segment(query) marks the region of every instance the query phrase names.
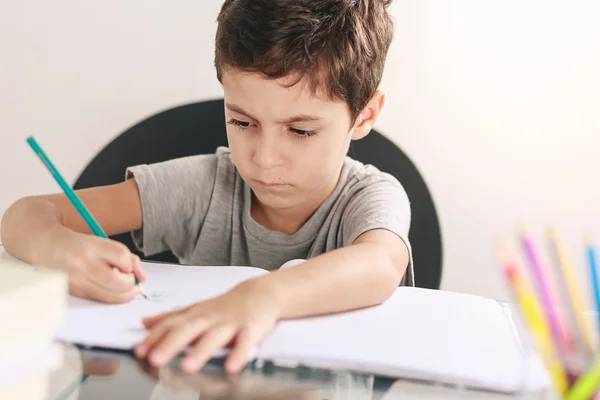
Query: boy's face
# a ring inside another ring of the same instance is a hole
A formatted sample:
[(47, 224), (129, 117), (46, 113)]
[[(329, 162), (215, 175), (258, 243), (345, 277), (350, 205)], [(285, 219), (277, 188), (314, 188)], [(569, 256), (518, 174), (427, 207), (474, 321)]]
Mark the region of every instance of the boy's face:
[(222, 80), (224, 91), (228, 141), (233, 161), (243, 179), (252, 189), (262, 206), (280, 210), (307, 207), (317, 208), (334, 189), (354, 130), (350, 123), (350, 114), (346, 103), (340, 100), (333, 101), (324, 94), (312, 95), (305, 79), (292, 86), (285, 86), (295, 81), (295, 77), (286, 77), (277, 80), (266, 79), (259, 74), (228, 68), (223, 71)]

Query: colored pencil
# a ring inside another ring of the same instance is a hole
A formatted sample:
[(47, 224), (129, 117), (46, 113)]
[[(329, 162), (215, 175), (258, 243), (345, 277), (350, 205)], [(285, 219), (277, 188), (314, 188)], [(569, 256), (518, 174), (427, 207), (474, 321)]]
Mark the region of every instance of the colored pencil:
[(557, 259), (558, 270), (559, 274), (562, 278), (556, 281), (562, 282), (565, 289), (565, 294), (567, 306), (571, 320), (571, 324), (575, 327), (574, 331), (578, 333), (588, 354), (593, 355), (596, 349), (596, 344), (593, 330), (589, 322), (584, 313), (584, 301), (581, 290), (576, 278), (572, 260), (566, 248), (560, 240), (557, 231), (552, 227), (548, 229), (548, 236), (553, 246)]
[(600, 385), (600, 360), (597, 360), (594, 366), (588, 371), (576, 382), (568, 393), (565, 398), (567, 400), (585, 400), (592, 399), (597, 390)]
[(595, 302), (598, 321), (598, 329), (600, 329), (600, 280), (598, 275), (597, 264), (597, 257), (595, 248), (591, 239), (588, 239), (586, 245), (586, 250), (589, 268), (592, 279), (592, 288)]
[(569, 380), (561, 363), (558, 357), (547, 322), (535, 292), (527, 283), (525, 279), (517, 269), (513, 263), (508, 260), (506, 256), (503, 256), (504, 271), (506, 276), (512, 287), (514, 295), (518, 300), (524, 318), (533, 336), (533, 338), (549, 370), (552, 383), (555, 389), (560, 395), (564, 395), (567, 391), (569, 386)]
[(565, 358), (573, 353), (574, 349), (574, 343), (567, 327), (563, 325), (557, 312), (557, 304), (552, 291), (551, 281), (543, 264), (540, 253), (532, 237), (526, 232), (522, 230), (521, 237), (524, 249), (529, 261), (530, 271), (535, 282), (538, 295), (543, 307), (552, 334), (557, 344), (563, 358)]

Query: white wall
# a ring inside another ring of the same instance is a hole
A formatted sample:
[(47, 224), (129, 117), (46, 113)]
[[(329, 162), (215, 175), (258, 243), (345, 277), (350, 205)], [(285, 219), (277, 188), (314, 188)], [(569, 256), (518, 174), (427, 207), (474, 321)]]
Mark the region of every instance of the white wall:
[[(396, 40), (390, 51), (383, 86), (388, 93), (387, 104), (378, 126), (409, 154), (426, 177), (440, 212), (445, 250), (443, 288), (508, 299), (492, 246), (496, 234), (513, 235), (519, 222), (558, 224), (577, 257), (582, 278), (586, 272), (580, 250), (585, 231), (600, 233), (600, 136), (600, 41), (600, 5), (596, 2), (480, 1), (441, 1), (397, 0), (392, 9), (397, 25)], [(221, 91), (212, 67), (215, 20), (221, 1), (212, 0), (167, 2), (155, 0), (84, 2), (73, 1), (49, 2), (31, 1), (12, 2), (0, 12), (0, 214), (20, 196), (57, 190), (56, 185), (23, 141), (33, 133), (69, 181), (73, 181), (93, 154), (125, 128), (154, 112), (182, 103), (220, 96)]]

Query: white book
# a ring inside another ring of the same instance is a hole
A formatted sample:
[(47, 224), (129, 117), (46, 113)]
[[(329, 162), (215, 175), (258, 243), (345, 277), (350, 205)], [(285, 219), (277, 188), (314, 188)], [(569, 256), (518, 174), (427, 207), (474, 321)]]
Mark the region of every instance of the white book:
[(23, 379), (5, 386), (0, 386), (0, 399), (6, 399), (33, 400), (48, 400), (49, 375), (48, 371), (35, 374), (29, 375)]
[(68, 291), (66, 274), (47, 270), (37, 270), (24, 264), (13, 261), (6, 256), (0, 256), (0, 263), (0, 365), (7, 360), (19, 357), (42, 338), (52, 338), (61, 327), (66, 317)]
[[(277, 363), (348, 370), (378, 374), (384, 376), (409, 378), (505, 392), (517, 392), (526, 388), (537, 390), (549, 385), (547, 373), (532, 349), (525, 346), (507, 308), (496, 301), (471, 295), (407, 287), (400, 287), (385, 304), (360, 310), (335, 315), (280, 322), (255, 353), (258, 359), (273, 360)], [(269, 272), (251, 267), (196, 267), (143, 263), (149, 279), (144, 285), (149, 300), (140, 296), (128, 304), (108, 305), (71, 297), (66, 324), (57, 337), (62, 340), (82, 345), (115, 349), (130, 350), (146, 335), (141, 322), (142, 317), (177, 308), (221, 294), (243, 281)]]
[[(0, 392), (5, 393), (16, 388), (22, 387), (24, 382), (47, 376), (62, 365), (63, 361), (63, 352), (61, 346), (51, 341), (49, 337), (45, 340), (41, 340), (33, 344), (23, 351), (18, 359), (10, 360), (0, 360)], [(18, 398), (20, 397), (4, 397), (0, 396), (0, 399)]]

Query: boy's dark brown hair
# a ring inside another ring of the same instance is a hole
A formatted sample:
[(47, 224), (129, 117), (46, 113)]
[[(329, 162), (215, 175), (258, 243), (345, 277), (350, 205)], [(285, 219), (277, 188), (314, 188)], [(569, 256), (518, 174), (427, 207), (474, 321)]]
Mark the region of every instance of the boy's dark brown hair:
[(215, 64), (219, 81), (221, 81), (224, 68), (231, 67), (252, 72), (259, 72), (272, 79), (280, 78), (292, 73), (299, 73), (300, 78), (308, 75), (313, 93), (318, 89), (324, 90), (331, 99), (339, 98), (348, 104), (353, 122), (371, 98), (380, 83), (387, 52), (393, 36), (393, 22), (386, 9), (392, 0), (225, 0), (219, 15), (216, 39)]

